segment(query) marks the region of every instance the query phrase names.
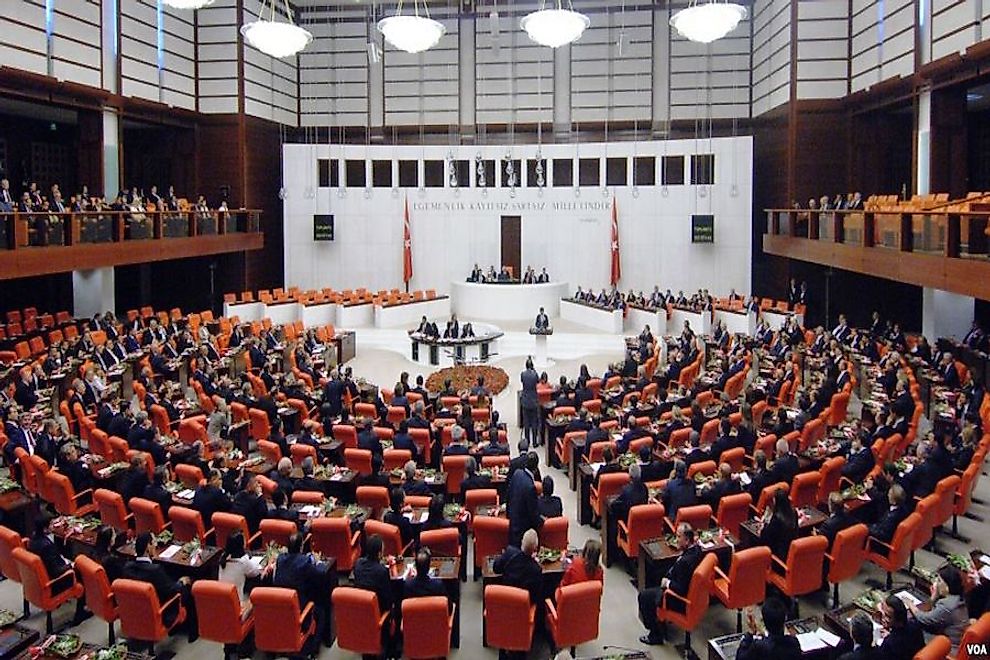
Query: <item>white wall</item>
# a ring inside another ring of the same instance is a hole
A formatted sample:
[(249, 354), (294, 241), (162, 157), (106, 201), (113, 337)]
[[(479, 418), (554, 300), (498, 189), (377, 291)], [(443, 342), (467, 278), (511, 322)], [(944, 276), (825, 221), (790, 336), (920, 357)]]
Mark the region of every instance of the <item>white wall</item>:
[[(445, 159), (451, 150), (455, 158), (473, 159), (479, 151), (486, 158), (502, 158), (510, 149), (505, 146), (469, 147), (380, 147), (325, 145), (285, 145), (283, 177), (289, 194), (284, 202), (285, 242), (285, 282), (288, 286), (381, 289), (401, 286), (403, 200), (409, 200), (414, 268), (413, 289), (433, 288), (446, 293), (452, 280), (463, 280), (475, 262), (485, 267), (500, 260), (500, 215), (522, 215), (522, 265), (546, 266), (555, 280), (599, 288), (608, 285), (611, 202), (617, 200), (623, 277), (620, 287), (650, 290), (655, 283), (675, 290), (705, 287), (716, 293), (750, 290), (752, 139), (748, 137), (639, 143), (581, 144), (578, 157), (657, 156), (657, 186), (580, 187), (545, 188), (518, 187), (514, 198), (508, 189), (448, 188), (318, 188), (317, 159), (393, 159), (393, 175), (399, 159)], [(715, 153), (715, 183), (711, 186), (678, 185), (665, 188), (658, 185), (661, 155), (686, 155), (686, 178), (692, 153)], [(691, 245), (690, 215), (714, 213), (716, 233), (715, 245)], [(316, 244), (312, 239), (312, 215), (334, 213), (336, 241)], [(552, 167), (552, 158), (575, 158), (575, 145), (543, 145), (542, 153)], [(533, 158), (536, 145), (511, 147), (513, 158)], [(632, 159), (627, 176), (632, 181)]]

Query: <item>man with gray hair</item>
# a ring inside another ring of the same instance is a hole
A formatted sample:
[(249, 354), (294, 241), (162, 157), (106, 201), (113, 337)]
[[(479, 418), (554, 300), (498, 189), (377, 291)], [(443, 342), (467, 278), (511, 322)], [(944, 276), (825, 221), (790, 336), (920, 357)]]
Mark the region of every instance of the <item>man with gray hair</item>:
[(676, 460), (670, 477), (661, 498), (665, 508), (667, 517), (672, 520), (676, 519), (676, 514), (679, 508), (696, 504), (696, 491), (694, 482), (687, 478), (687, 466), (682, 460)]
[(520, 546), (508, 545), (503, 552), (495, 561), (493, 565), (494, 572), (502, 576), (503, 585), (524, 589), (529, 593), (531, 604), (536, 605), (544, 599), (543, 586), (543, 573), (539, 563), (534, 559), (539, 546), (539, 540), (537, 530), (530, 528), (522, 536)]
[(429, 485), (424, 480), (418, 479), (416, 475), (417, 469), (416, 462), (411, 460), (406, 462), (403, 468), (403, 473), (404, 477), (402, 487), (406, 495), (432, 495)]
[(146, 411), (139, 411), (135, 417), (135, 424), (131, 427), (126, 439), (130, 448), (150, 454), (156, 465), (163, 465), (168, 458), (162, 445), (157, 442), (158, 430), (153, 424)]
[(343, 407), (343, 401), (342, 399), (345, 388), (345, 383), (336, 369), (332, 369), (329, 379), (324, 387), (323, 403), (330, 406), (329, 415), (333, 417), (340, 417)]
[(770, 469), (771, 479), (771, 483), (785, 482), (791, 484), (799, 469), (798, 457), (791, 453), (790, 444), (782, 438), (777, 441), (776, 448), (776, 457)]
[(451, 429), (451, 443), (444, 449), (443, 456), (465, 455), (469, 455), (469, 447), (464, 443), (465, 431), (460, 425), (454, 425)]
[(628, 469), (630, 480), (611, 503), (610, 508), (609, 525), (615, 525), (619, 520), (627, 522), (630, 509), (634, 506), (645, 504), (649, 496), (648, 490), (641, 478), (641, 466), (634, 462)]
[(318, 480), (314, 478), (315, 463), (311, 456), (306, 456), (303, 460), (301, 464), (302, 477), (295, 480), (294, 488), (298, 491), (308, 491), (323, 492), (322, 486)]

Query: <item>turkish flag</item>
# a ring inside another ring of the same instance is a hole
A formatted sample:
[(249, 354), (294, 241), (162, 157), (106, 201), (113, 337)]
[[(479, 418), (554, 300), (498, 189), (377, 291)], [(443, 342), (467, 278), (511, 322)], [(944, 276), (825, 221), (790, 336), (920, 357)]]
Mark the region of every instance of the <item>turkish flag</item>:
[(408, 198), (406, 198), (404, 212), (404, 226), (403, 249), (403, 279), (407, 286), (413, 275), (412, 255), (411, 246), (410, 218), (409, 213)]
[(612, 214), (611, 221), (611, 239), (610, 243), (611, 259), (610, 284), (616, 287), (621, 277), (621, 271), (619, 245), (619, 239), (617, 213), (617, 205), (615, 197), (613, 196)]

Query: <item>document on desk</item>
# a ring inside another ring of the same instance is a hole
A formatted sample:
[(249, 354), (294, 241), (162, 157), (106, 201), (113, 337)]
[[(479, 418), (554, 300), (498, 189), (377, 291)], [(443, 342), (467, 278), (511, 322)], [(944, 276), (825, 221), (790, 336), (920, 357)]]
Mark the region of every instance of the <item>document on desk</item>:
[(163, 559), (170, 559), (176, 555), (180, 550), (181, 546), (173, 544), (167, 548), (163, 551), (159, 553), (158, 558)]
[(907, 591), (900, 591), (895, 594), (907, 607), (913, 606), (918, 607), (923, 601)]
[(798, 634), (797, 638), (799, 642), (802, 653), (805, 653), (826, 648), (828, 646), (818, 635), (816, 630), (812, 632)]

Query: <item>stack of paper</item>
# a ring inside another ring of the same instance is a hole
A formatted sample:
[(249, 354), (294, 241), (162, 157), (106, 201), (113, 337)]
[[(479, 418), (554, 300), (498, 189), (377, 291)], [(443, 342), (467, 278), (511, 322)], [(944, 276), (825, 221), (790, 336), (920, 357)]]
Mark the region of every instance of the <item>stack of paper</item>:
[(170, 559), (181, 550), (181, 546), (173, 544), (157, 555), (162, 559)]
[(192, 500), (195, 495), (195, 491), (191, 489), (182, 489), (178, 494), (178, 498), (186, 500)]
[(301, 507), (300, 512), (303, 516), (308, 517), (312, 517), (316, 516), (319, 512), (319, 507), (315, 505), (308, 505)]
[(803, 653), (837, 646), (842, 638), (820, 627), (817, 630), (805, 633), (801, 633), (797, 635)]
[(919, 606), (923, 601), (907, 591), (902, 591), (895, 594), (906, 606)]

